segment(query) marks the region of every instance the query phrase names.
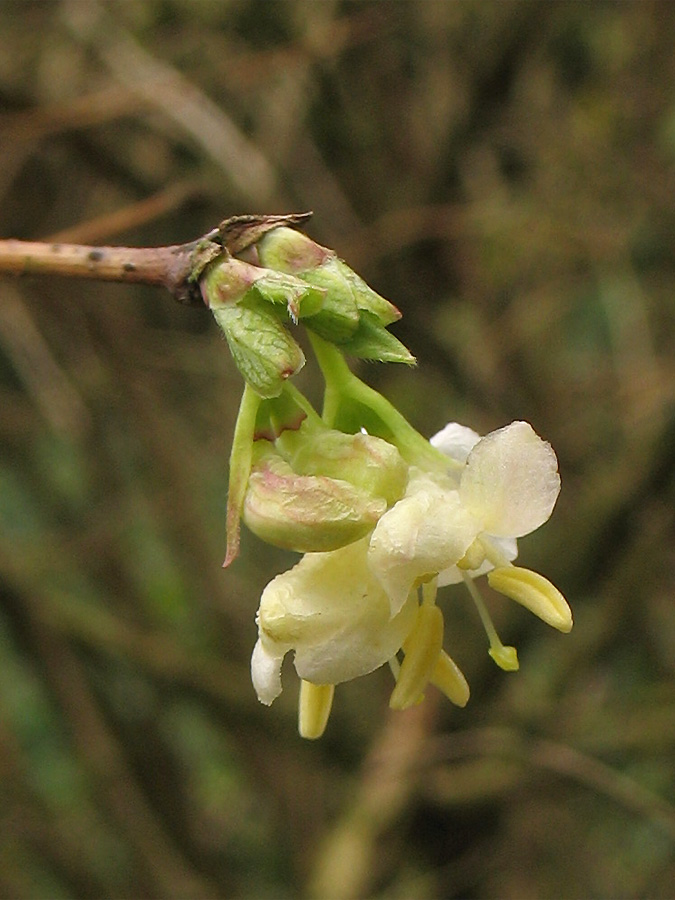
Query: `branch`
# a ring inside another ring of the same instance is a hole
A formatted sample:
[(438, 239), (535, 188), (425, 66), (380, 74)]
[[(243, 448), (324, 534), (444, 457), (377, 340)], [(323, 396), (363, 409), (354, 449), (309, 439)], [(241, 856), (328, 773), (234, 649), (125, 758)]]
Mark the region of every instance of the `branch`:
[(28, 274), (38, 274), (123, 282), (138, 282), (166, 287), (181, 300), (191, 298), (183, 297), (179, 285), (185, 282), (190, 272), (192, 252), (188, 245), (151, 248), (101, 247), (73, 244), (32, 242), (8, 239), (0, 242), (0, 273), (17, 275)]
[(11, 239), (0, 240), (0, 275), (15, 275), (36, 274), (119, 282), (140, 283), (165, 287), (179, 302), (194, 305), (202, 305), (199, 287), (199, 276), (206, 265), (224, 252), (239, 253), (257, 241), (266, 232), (281, 225), (299, 226), (309, 218), (311, 213), (277, 216), (235, 216), (224, 221), (216, 228), (196, 240), (184, 244), (145, 248), (85, 245), (56, 242), (40, 242)]

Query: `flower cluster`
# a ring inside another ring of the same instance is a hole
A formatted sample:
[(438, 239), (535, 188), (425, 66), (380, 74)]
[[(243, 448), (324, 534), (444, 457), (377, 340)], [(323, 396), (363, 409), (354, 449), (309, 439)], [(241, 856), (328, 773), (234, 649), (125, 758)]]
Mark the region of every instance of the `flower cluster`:
[[(295, 651), (295, 667), (306, 692), (325, 686), (315, 701), (325, 712), (311, 715), (312, 729), (301, 719), (301, 729), (310, 737), (316, 722), (325, 723), (334, 685), (368, 673), (388, 662), (397, 678), (390, 705), (401, 710), (420, 701), (429, 681), (439, 687), (453, 702), (463, 706), (468, 701), (469, 689), (459, 669), (443, 649), (443, 616), (436, 602), (437, 587), (464, 580), (470, 587), (483, 617), (487, 615), (471, 581), (486, 572), (492, 588), (519, 602), (550, 625), (566, 633), (572, 626), (571, 612), (561, 593), (540, 574), (511, 564), (517, 555), (516, 539), (534, 531), (550, 517), (560, 489), (555, 453), (525, 422), (515, 422), (480, 439), (473, 431), (453, 423), (433, 438), (431, 443), (448, 455), (448, 470), (432, 472), (411, 464), (405, 494), (379, 518), (369, 535), (330, 552), (307, 552), (293, 568), (273, 579), (263, 592), (258, 613), (259, 637), (252, 659), (253, 682), (261, 702), (270, 704), (281, 691), (281, 664), (286, 652)], [(503, 646), (486, 617), (491, 655), (504, 670), (518, 668), (515, 648)], [(398, 653), (403, 650), (403, 661), (399, 666)]]
[[(482, 437), (470, 429), (452, 422), (427, 442), (387, 400), (355, 376), (345, 362), (344, 353), (409, 363), (413, 357), (385, 330), (398, 314), (331, 253), (290, 228), (277, 228), (260, 241), (243, 291), (233, 292), (230, 268), (216, 267), (206, 274), (202, 288), (227, 336), (246, 381), (233, 442), (230, 471), (227, 565), (237, 556), (240, 520), (265, 541), (304, 554), (294, 567), (274, 578), (262, 592), (257, 618), (259, 635), (250, 666), (259, 701), (270, 705), (280, 693), (282, 662), (290, 651), (300, 680), (299, 732), (310, 739), (322, 735), (329, 716), (335, 686), (389, 664), (395, 679), (389, 706), (402, 710), (420, 701), (430, 682), (460, 707), (467, 703), (470, 691), (462, 673), (444, 649), (444, 617), (437, 603), (437, 588), (462, 581), (468, 588), (488, 634), (490, 655), (503, 670), (518, 669), (516, 650), (501, 643), (474, 580), (485, 573), (490, 587), (524, 606), (562, 633), (572, 629), (572, 614), (562, 594), (542, 575), (515, 565), (517, 542), (549, 519), (561, 488), (555, 452), (526, 422), (518, 421)], [(303, 317), (325, 382), (324, 408), (319, 415), (289, 379), (305, 359), (277, 314), (280, 295), (285, 297), (285, 315), (291, 322)], [(232, 323), (253, 311), (272, 322), (267, 333), (250, 322), (240, 331)], [(291, 278), (272, 299), (260, 292), (260, 282), (276, 283), (277, 278)], [(259, 264), (271, 266), (272, 276), (257, 271)]]

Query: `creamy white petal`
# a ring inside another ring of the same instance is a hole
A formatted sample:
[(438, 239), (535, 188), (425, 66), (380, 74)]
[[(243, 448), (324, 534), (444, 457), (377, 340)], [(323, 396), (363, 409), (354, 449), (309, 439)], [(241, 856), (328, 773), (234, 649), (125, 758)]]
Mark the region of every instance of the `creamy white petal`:
[(368, 543), (366, 538), (333, 552), (306, 554), (296, 566), (272, 580), (263, 593), (258, 616), (261, 639), (268, 653), (283, 654), (291, 649), (295, 651), (295, 667), (301, 678), (320, 684), (335, 684), (369, 673), (386, 662), (398, 651), (414, 620), (415, 607), (408, 603), (393, 619), (388, 597), (368, 567), (366, 560)]
[(455, 564), (461, 558), (477, 535), (478, 525), (462, 504), (457, 491), (440, 487), (430, 478), (412, 479), (406, 496), (380, 519), (371, 537), (368, 559), (371, 569), (390, 598), (393, 613), (400, 609), (417, 582), (425, 580)]
[(413, 626), (418, 605), (415, 597), (411, 596), (398, 614), (392, 618), (388, 618), (388, 606), (379, 603), (377, 613), (374, 609), (360, 619), (352, 618), (343, 629), (334, 633), (329, 640), (320, 645), (310, 643), (297, 647), (295, 657), (295, 667), (300, 678), (319, 684), (335, 684), (368, 674), (390, 660), (398, 651)]
[(529, 423), (517, 421), (482, 438), (470, 452), (460, 482), (459, 491), (462, 502), (481, 523), (481, 530), (491, 535), (502, 537), (520, 537), (529, 533), (547, 521), (554, 507), (560, 488), (556, 456), (551, 446), (536, 435)]
[(450, 422), (429, 440), (432, 445), (446, 455), (459, 462), (465, 462), (470, 452), (480, 439), (480, 435), (468, 427), (455, 422)]
[(266, 705), (270, 705), (282, 691), (281, 678), (281, 669), (283, 654), (279, 657), (274, 656), (266, 651), (260, 638), (256, 643), (251, 657), (251, 673), (253, 685), (259, 700)]

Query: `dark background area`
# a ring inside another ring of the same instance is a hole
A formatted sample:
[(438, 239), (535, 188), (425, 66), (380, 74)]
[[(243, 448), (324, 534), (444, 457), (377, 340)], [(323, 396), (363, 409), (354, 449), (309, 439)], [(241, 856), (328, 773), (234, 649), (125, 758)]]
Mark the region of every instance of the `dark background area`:
[[(224, 572), (227, 458), (242, 382), (206, 309), (182, 307), (156, 288), (35, 277), (0, 281), (0, 895), (4, 897), (460, 898), (672, 897), (675, 876), (675, 555), (673, 542), (675, 427), (675, 3), (214, 1), (0, 3), (0, 237), (155, 245), (191, 240), (234, 213), (315, 211), (307, 232), (333, 249), (405, 314), (394, 330), (418, 358), (418, 369), (359, 364), (358, 372), (391, 399), (425, 435), (456, 419), (484, 433), (517, 418), (528, 419), (558, 452), (564, 489), (550, 524), (521, 543), (521, 559), (561, 587), (576, 614), (573, 633), (562, 637), (499, 596), (488, 599), (504, 639), (519, 646), (521, 673), (503, 674), (491, 663), (477, 617), (458, 589), (445, 591), (446, 645), (471, 682), (472, 701), (459, 711), (430, 690), (425, 704), (401, 714), (387, 711), (391, 677), (385, 669), (339, 688), (327, 733), (319, 743), (302, 742), (295, 729), (297, 680), (288, 668), (284, 693), (270, 710), (258, 704), (248, 676), (258, 598), (267, 580), (294, 560), (245, 534), (241, 558)], [(317, 372), (309, 365), (298, 381), (312, 395)]]

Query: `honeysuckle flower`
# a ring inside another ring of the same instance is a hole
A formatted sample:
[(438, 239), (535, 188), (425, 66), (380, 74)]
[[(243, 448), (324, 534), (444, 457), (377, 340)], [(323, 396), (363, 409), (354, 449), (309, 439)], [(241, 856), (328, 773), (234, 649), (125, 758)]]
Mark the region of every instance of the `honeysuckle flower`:
[(471, 430), (452, 422), (430, 441), (461, 467), (444, 474), (412, 470), (405, 496), (378, 520), (369, 545), (369, 565), (390, 597), (394, 613), (414, 586), (435, 577), (439, 586), (465, 581), (469, 587), (490, 637), (491, 655), (505, 669), (517, 669), (516, 650), (501, 645), (480, 597), (469, 581), (487, 572), (490, 586), (525, 606), (549, 624), (564, 632), (572, 628), (571, 612), (561, 593), (541, 575), (510, 564), (517, 555), (517, 539), (538, 528), (551, 516), (560, 488), (556, 457), (551, 445), (541, 439), (527, 422), (515, 422), (482, 438)]
[(417, 606), (414, 594), (393, 617), (388, 596), (368, 567), (367, 560), (368, 537), (331, 552), (305, 554), (294, 567), (274, 578), (263, 591), (257, 617), (259, 636), (252, 658), (252, 678), (259, 700), (269, 705), (281, 691), (280, 671), (283, 658), (292, 649), (297, 673), (302, 679), (319, 685), (340, 683), (371, 672), (393, 658), (413, 627)]
[(443, 615), (436, 603), (436, 587), (464, 580), (474, 600), (490, 640), (490, 655), (505, 671), (519, 668), (515, 648), (502, 645), (473, 580), (487, 571), (491, 588), (517, 601), (558, 630), (569, 631), (572, 624), (570, 609), (561, 593), (542, 575), (511, 564), (517, 553), (517, 539), (536, 529), (549, 518), (561, 487), (554, 451), (526, 422), (515, 422), (482, 438), (471, 430), (453, 423), (433, 438), (431, 444), (450, 460), (447, 470), (430, 465), (431, 457), (409, 467), (406, 493), (379, 515), (371, 534), (329, 552), (307, 553), (294, 568), (276, 577), (263, 592), (257, 617), (259, 636), (252, 658), (252, 679), (260, 700), (269, 705), (281, 691), (281, 664), (286, 653), (293, 651), (301, 684), (299, 710), (301, 735), (313, 738), (323, 733), (330, 711), (335, 685), (368, 673), (388, 662), (397, 680), (389, 706), (401, 710), (420, 701), (429, 682), (439, 687), (453, 702), (464, 706), (470, 693), (462, 673), (443, 649)]
[[(291, 569), (273, 579), (263, 592), (257, 617), (259, 636), (252, 655), (251, 668), (253, 683), (260, 702), (270, 705), (281, 692), (281, 668), (284, 656), (293, 650), (295, 668), (301, 680), (299, 708), (299, 729), (304, 738), (317, 738), (323, 733), (330, 712), (335, 684), (368, 674), (386, 663), (390, 665), (398, 678), (390, 703), (392, 708), (404, 709), (420, 701), (428, 682), (434, 683), (454, 704), (462, 706), (468, 701), (469, 688), (459, 668), (442, 649), (443, 619), (440, 609), (434, 605), (435, 587), (425, 593), (423, 603), (418, 605), (416, 592), (411, 592), (399, 610), (392, 615), (389, 597), (368, 566), (368, 537), (332, 552), (307, 554)], [(397, 654), (402, 648), (405, 655), (402, 665), (398, 663)]]
[(481, 438), (469, 428), (451, 423), (433, 437), (430, 443), (451, 458), (464, 464), (457, 487), (460, 502), (476, 523), (476, 544), (462, 568), (455, 566), (439, 572), (439, 586), (463, 581), (463, 570), (475, 578), (497, 565), (512, 561), (517, 555), (517, 539), (534, 531), (548, 520), (556, 503), (560, 488), (557, 459), (551, 445), (541, 439), (527, 422), (516, 421)]
[(560, 490), (560, 482), (555, 454), (550, 445), (537, 436), (527, 422), (515, 422), (481, 439), (474, 431), (452, 423), (432, 438), (431, 443), (463, 466), (445, 475), (412, 469), (405, 497), (379, 520), (370, 543), (370, 563), (391, 597), (394, 610), (417, 580), (437, 575), (439, 586), (462, 581), (464, 571), (475, 577), (498, 565), (507, 564), (517, 556), (516, 539), (536, 529), (549, 518)]

